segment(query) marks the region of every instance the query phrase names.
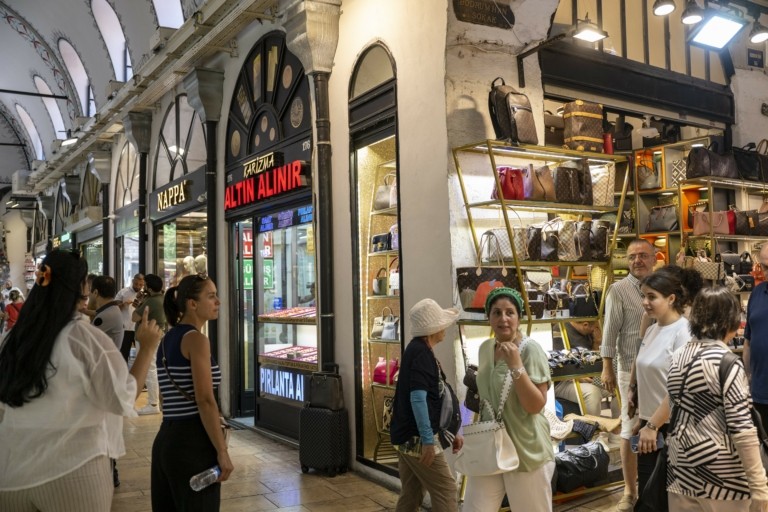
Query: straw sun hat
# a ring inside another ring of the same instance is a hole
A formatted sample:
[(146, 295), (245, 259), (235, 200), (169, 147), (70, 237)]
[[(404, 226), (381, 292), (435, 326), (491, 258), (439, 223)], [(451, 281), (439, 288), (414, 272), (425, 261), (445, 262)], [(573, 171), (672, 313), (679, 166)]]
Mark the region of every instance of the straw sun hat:
[(439, 304), (432, 299), (427, 298), (420, 301), (413, 306), (409, 313), (412, 336), (426, 336), (440, 332), (455, 323), (458, 317), (459, 313), (458, 309), (454, 308), (443, 309)]

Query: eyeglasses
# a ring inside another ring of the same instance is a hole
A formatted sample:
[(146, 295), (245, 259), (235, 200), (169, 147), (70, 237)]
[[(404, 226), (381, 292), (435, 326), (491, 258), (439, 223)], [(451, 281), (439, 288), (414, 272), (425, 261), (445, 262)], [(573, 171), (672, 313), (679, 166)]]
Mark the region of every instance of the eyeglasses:
[(638, 253), (640, 254), (636, 254), (628, 255), (627, 259), (631, 262), (636, 260), (640, 260), (643, 261), (652, 259), (653, 257), (652, 255), (645, 253)]

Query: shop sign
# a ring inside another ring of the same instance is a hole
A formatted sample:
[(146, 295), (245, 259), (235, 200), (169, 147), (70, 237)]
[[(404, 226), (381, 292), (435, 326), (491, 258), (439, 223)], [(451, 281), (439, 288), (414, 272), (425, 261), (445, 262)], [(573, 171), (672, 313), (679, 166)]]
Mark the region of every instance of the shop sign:
[(269, 395), (298, 402), (305, 402), (305, 374), (286, 368), (273, 368), (262, 366), (260, 368), (260, 389), (262, 395)]
[(249, 259), (253, 257), (253, 237), (251, 228), (244, 228), (243, 231), (243, 255), (242, 255), (244, 259)]
[(305, 175), (305, 166), (303, 162), (298, 160), (282, 165), (275, 165), (271, 167), (264, 168), (265, 163), (261, 163), (261, 158), (245, 164), (243, 169), (244, 179), (234, 184), (227, 186), (225, 192), (225, 211), (247, 205), (262, 200), (271, 198), (307, 186), (307, 179)]
[(513, 28), (515, 21), (515, 17), (510, 6), (495, 0), (453, 0), (454, 13), (459, 21), (476, 24), (506, 29)]
[(309, 205), (302, 207), (284, 211), (273, 214), (260, 217), (258, 228), (260, 233), (265, 233), (277, 229), (282, 229), (301, 224), (311, 223), (313, 219), (313, 207)]
[(162, 212), (171, 207), (183, 204), (189, 199), (189, 193), (188, 188), (189, 184), (189, 180), (185, 180), (180, 183), (175, 184), (166, 189), (157, 192), (157, 211)]
[(243, 259), (243, 286), (244, 290), (253, 290), (253, 259)]
[(752, 67), (757, 67), (761, 68), (764, 67), (764, 51), (760, 50), (748, 48), (747, 51), (748, 61), (748, 65)]
[(271, 231), (263, 234), (263, 248), (261, 251), (261, 258), (273, 258), (273, 240)]
[(274, 289), (274, 259), (263, 259), (263, 266), (262, 270), (263, 280), (263, 285), (264, 289)]
[(59, 235), (54, 237), (52, 240), (52, 249), (61, 248), (67, 248), (66, 246), (70, 243), (71, 239), (71, 233), (67, 232), (64, 232)]

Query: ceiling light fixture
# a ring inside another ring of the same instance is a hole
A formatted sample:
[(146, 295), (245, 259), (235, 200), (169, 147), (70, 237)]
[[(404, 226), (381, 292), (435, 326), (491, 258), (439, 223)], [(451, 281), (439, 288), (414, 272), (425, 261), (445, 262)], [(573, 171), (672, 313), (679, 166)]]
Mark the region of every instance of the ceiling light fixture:
[(599, 41), (608, 37), (608, 34), (589, 19), (587, 14), (584, 20), (578, 20), (572, 34), (574, 38), (593, 43)]
[(758, 44), (764, 42), (768, 39), (768, 28), (763, 25), (756, 20), (755, 20), (752, 30), (749, 37), (752, 44)]
[(653, 11), (654, 15), (659, 16), (664, 16), (668, 15), (674, 11), (676, 7), (674, 0), (655, 0), (653, 7)]
[(705, 13), (705, 18), (691, 31), (688, 41), (692, 44), (698, 45), (710, 49), (715, 49), (719, 50), (726, 46), (748, 23), (745, 19), (719, 11), (714, 10), (710, 10)]
[(685, 8), (682, 13), (681, 18), (681, 23), (688, 25), (692, 25), (698, 23), (703, 19), (704, 11), (698, 4), (695, 0), (688, 0)]

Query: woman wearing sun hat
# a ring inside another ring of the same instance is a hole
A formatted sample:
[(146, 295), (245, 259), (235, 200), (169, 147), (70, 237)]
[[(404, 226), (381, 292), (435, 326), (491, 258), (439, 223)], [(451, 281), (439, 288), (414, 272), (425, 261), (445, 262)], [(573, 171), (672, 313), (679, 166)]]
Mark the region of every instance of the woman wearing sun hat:
[[(456, 482), (443, 454), (439, 436), (440, 413), (443, 393), (449, 392), (440, 364), (433, 351), (434, 346), (443, 341), (446, 329), (456, 322), (459, 310), (452, 308), (444, 309), (430, 298), (419, 301), (409, 312), (411, 333), (413, 338), (404, 351), (401, 362), (393, 407), (393, 415), (390, 429), (392, 445), (397, 449), (402, 490), (396, 508), (396, 512), (414, 512), (420, 509), (425, 491), (430, 493), (433, 510), (455, 512), (458, 508)], [(458, 434), (452, 442), (453, 453), (459, 452), (464, 439)]]
[[(498, 408), (502, 387), (509, 372), (512, 377), (512, 389), (503, 409), (503, 418), (507, 431), (517, 450), (520, 462), (517, 470), (497, 475), (468, 477), (463, 512), (497, 512), (506, 493), (514, 503), (515, 510), (552, 511), (551, 481), (555, 465), (548, 422), (542, 413), (551, 381), (547, 356), (539, 344), (519, 330), (523, 306), (522, 296), (512, 288), (499, 288), (489, 292), (484, 308), (495, 336), (480, 344), (477, 381), (480, 398), (488, 401), (494, 411)], [(484, 421), (493, 419), (485, 409), (480, 418)]]

